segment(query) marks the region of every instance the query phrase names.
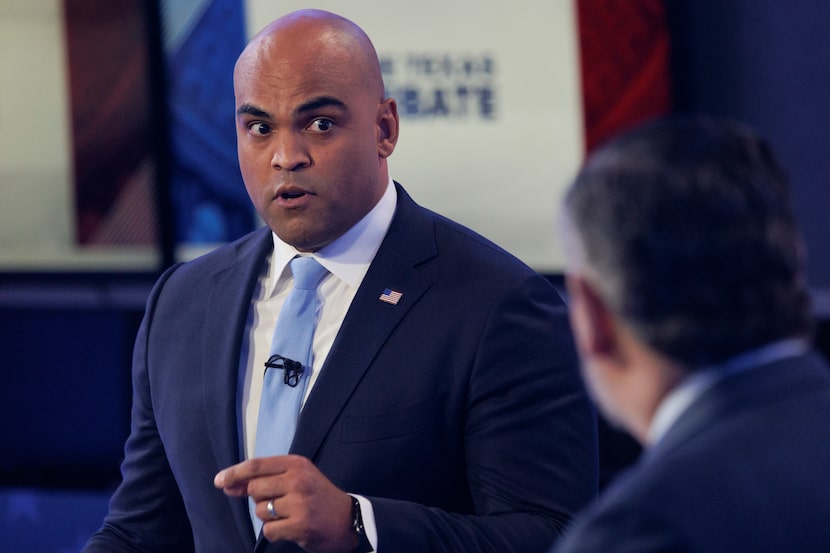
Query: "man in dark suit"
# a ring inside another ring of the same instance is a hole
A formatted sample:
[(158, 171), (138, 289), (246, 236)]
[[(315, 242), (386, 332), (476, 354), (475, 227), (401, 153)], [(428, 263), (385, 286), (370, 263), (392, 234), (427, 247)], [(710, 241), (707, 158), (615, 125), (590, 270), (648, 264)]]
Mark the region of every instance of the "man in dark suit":
[(803, 249), (791, 211), (787, 181), (765, 143), (740, 124), (701, 117), (679, 117), (655, 122), (617, 138), (592, 154), (566, 195), (563, 216), (568, 262), (566, 278), (573, 324), (587, 384), (607, 417), (625, 427), (646, 447), (638, 463), (604, 490), (599, 501), (582, 514), (555, 549), (557, 553), (605, 552), (830, 552), (830, 439), (830, 372), (823, 358), (810, 347), (811, 317), (803, 272)]
[[(354, 551), (543, 552), (576, 511), (592, 499), (597, 485), (595, 418), (580, 377), (565, 307), (548, 281), (481, 236), (417, 205), (388, 174), (387, 160), (398, 140), (396, 101), (385, 97), (377, 56), (367, 36), (351, 22), (327, 12), (303, 11), (280, 18), (257, 35), (239, 58), (234, 74), (239, 159), (247, 191), (267, 227), (194, 261), (168, 269), (151, 293), (134, 352), (132, 429), (122, 466), (123, 482), (115, 492), (107, 519), (84, 551), (194, 551), (203, 552), (286, 551), (343, 552)], [(259, 406), (271, 333), (293, 279), (288, 263), (296, 255), (311, 256), (328, 271), (316, 291), (322, 301), (313, 338), (313, 360), (300, 375), (311, 373), (289, 455), (254, 456)]]

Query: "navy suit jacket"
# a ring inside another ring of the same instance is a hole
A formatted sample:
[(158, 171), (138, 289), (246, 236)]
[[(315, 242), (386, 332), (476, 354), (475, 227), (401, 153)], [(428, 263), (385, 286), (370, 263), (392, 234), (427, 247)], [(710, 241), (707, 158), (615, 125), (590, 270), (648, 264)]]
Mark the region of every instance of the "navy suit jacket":
[(694, 403), (629, 473), (619, 477), (601, 497), (598, 503), (577, 518), (577, 522), (555, 549), (556, 553), (606, 552), (611, 553), (691, 552), (722, 553), (796, 552), (815, 553), (830, 551), (830, 370), (820, 355), (813, 353), (769, 364), (723, 379)]
[[(550, 283), (502, 250), (467, 229), (416, 205), (398, 184), (398, 205), (391, 226), (355, 297), (300, 417), (291, 452), (308, 457), (343, 491), (365, 495), (372, 501), (377, 522), (380, 552), (544, 551), (576, 511), (589, 502), (597, 491), (597, 457), (594, 413), (581, 383), (565, 306)], [(105, 523), (84, 551), (149, 551), (248, 552), (256, 547), (245, 498), (230, 498), (212, 485), (216, 472), (241, 460), (239, 392), (239, 362), (242, 337), (254, 287), (273, 245), (269, 229), (262, 229), (197, 260), (171, 268), (159, 279), (150, 296), (134, 350), (132, 427), (122, 466), (123, 482), (115, 492)], [(256, 550), (300, 551), (294, 544), (259, 542)], [(378, 300), (386, 287), (403, 293), (397, 306)]]

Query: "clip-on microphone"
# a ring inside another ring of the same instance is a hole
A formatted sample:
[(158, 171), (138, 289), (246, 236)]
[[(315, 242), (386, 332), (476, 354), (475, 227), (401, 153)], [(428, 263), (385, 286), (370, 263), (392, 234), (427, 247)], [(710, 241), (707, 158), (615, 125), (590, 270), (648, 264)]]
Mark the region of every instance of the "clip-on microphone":
[(289, 386), (294, 387), (298, 385), (299, 380), (303, 373), (303, 367), (301, 363), (276, 354), (273, 354), (265, 363), (266, 370), (270, 368), (281, 369), (284, 371), (283, 382)]

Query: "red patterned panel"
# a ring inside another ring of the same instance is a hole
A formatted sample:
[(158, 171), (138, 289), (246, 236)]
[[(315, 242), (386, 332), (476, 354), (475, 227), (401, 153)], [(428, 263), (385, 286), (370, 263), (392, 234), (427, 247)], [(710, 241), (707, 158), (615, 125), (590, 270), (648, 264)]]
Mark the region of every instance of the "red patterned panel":
[(671, 93), (669, 67), (669, 35), (666, 17), (666, 9), (663, 0), (577, 0), (585, 130), (586, 152), (611, 135), (646, 119), (667, 113), (671, 105)]
[(147, 34), (144, 24), (144, 5), (142, 0), (64, 0), (69, 85), (70, 89), (77, 219), (77, 242), (84, 245), (155, 245), (156, 240), (150, 117), (159, 115), (151, 113), (150, 98)]

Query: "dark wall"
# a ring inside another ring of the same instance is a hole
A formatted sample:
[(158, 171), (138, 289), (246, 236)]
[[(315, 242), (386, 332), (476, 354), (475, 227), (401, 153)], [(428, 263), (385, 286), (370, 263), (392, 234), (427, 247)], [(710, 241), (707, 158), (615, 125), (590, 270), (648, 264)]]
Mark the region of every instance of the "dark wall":
[(777, 0), (667, 0), (672, 38), (674, 97), (677, 109), (683, 111), (703, 111), (735, 117), (755, 127), (771, 144), (790, 176), (796, 211), (807, 243), (809, 284), (817, 291), (817, 307), (823, 315), (830, 316), (830, 307), (826, 299), (830, 286), (830, 249), (827, 245), (827, 211), (830, 206), (830, 32), (830, 5), (824, 0), (799, 0), (788, 2)]
[(132, 349), (152, 275), (134, 281), (125, 277), (111, 278), (75, 277), (66, 282), (58, 275), (38, 275), (15, 277), (4, 275), (0, 280), (0, 356), (2, 360), (3, 380), (0, 393), (0, 486), (33, 486), (108, 489), (118, 482), (120, 461), (129, 427), (131, 385), (130, 372)]

